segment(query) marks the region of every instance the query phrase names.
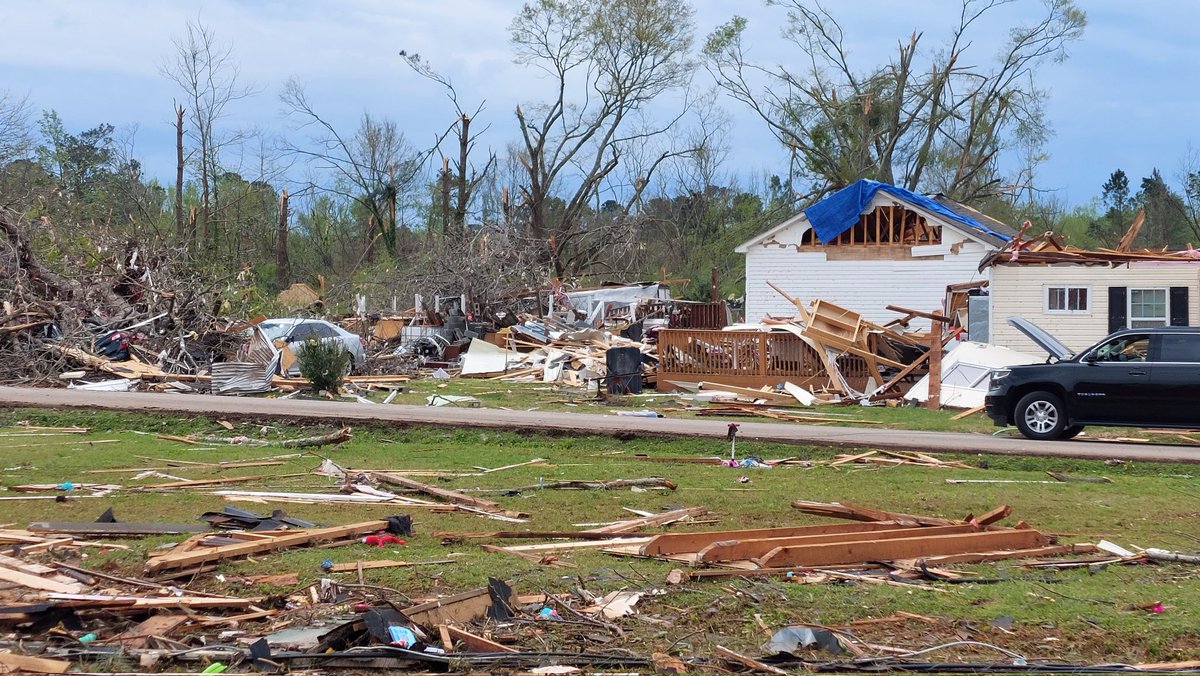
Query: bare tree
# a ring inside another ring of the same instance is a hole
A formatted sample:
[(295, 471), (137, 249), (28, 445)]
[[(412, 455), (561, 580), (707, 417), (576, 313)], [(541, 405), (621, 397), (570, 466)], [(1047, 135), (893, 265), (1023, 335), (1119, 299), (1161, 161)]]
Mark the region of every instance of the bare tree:
[(397, 236), (398, 200), (411, 190), (421, 170), (421, 155), (414, 151), (394, 121), (376, 118), (367, 113), (363, 114), (358, 129), (350, 136), (345, 135), (319, 114), (308, 99), (303, 86), (298, 80), (290, 79), (279, 97), (300, 128), (310, 131), (309, 146), (301, 146), (287, 141), (287, 151), (311, 161), (316, 169), (330, 176), (333, 180), (319, 189), (352, 201), (366, 210), (372, 225), (367, 234), (369, 243), (377, 237), (382, 240), (388, 252), (394, 256), (397, 251)]
[[(174, 204), (177, 240), (181, 242), (186, 241), (195, 244), (196, 234), (194, 228), (188, 228), (188, 222), (185, 218), (183, 201), (185, 164), (184, 141), (184, 122), (185, 108), (177, 103), (175, 107), (176, 121), (176, 150), (177, 156)], [(194, 220), (190, 224), (194, 226)]]
[(239, 66), (233, 57), (232, 46), (218, 42), (213, 30), (198, 21), (188, 21), (185, 35), (173, 40), (176, 53), (159, 68), (162, 74), (179, 85), (187, 98), (189, 121), (188, 134), (198, 154), (196, 161), (201, 190), (201, 203), (198, 217), (200, 230), (210, 248), (215, 250), (219, 236), (212, 222), (215, 198), (213, 193), (218, 175), (219, 157), (221, 147), (237, 139), (229, 137), (223, 138), (217, 132), (217, 124), (226, 114), (229, 105), (253, 94), (253, 89), (239, 83)]
[[(678, 116), (652, 127), (631, 127), (633, 115), (659, 97), (686, 86), (694, 67), (688, 57), (693, 37), (693, 8), (684, 0), (530, 0), (522, 8), (509, 27), (517, 61), (545, 74), (553, 91), (546, 101), (517, 107), (516, 114), (521, 137), (525, 184), (520, 186), (520, 202), (529, 243), (539, 249), (538, 263), (556, 277), (580, 271), (589, 257), (582, 250), (602, 247), (601, 242), (582, 243), (594, 231), (585, 226), (585, 216), (603, 181), (619, 166), (628, 147), (666, 133), (678, 121)], [(668, 149), (645, 166), (645, 172), (620, 199), (623, 213), (635, 206), (657, 167), (674, 153)]]
[[(457, 141), (457, 155), (452, 172), (449, 166), (449, 158), (443, 157), (443, 170), (439, 176), (443, 198), (443, 214), (444, 224), (451, 225), (456, 229), (455, 233), (445, 231), (445, 235), (452, 235), (460, 241), (466, 238), (467, 215), (478, 188), (495, 166), (496, 158), (495, 152), (489, 152), (482, 168), (477, 170), (470, 162), (470, 157), (480, 137), (490, 126), (472, 128), (472, 123), (484, 109), (483, 101), (470, 114), (464, 109), (451, 80), (434, 70), (429, 63), (417, 55), (401, 51), (400, 55), (414, 72), (436, 83), (446, 90), (446, 95), (456, 110), (456, 119), (445, 134), (439, 136), (435, 145), (439, 150), (444, 139), (452, 135)], [(453, 208), (450, 208), (450, 194), (454, 195)]]
[(0, 167), (14, 160), (26, 156), (32, 146), (29, 103), (27, 97), (18, 97), (7, 91), (0, 91)]
[(1068, 45), (1081, 36), (1087, 18), (1072, 0), (1040, 0), (1042, 9), (1031, 24), (1012, 27), (997, 64), (987, 68), (964, 58), (976, 34), (996, 29), (986, 25), (995, 9), (1014, 4), (1036, 4), (1031, 0), (963, 0), (947, 46), (933, 53), (927, 64), (921, 61), (921, 32), (900, 40), (892, 61), (860, 73), (850, 65), (843, 29), (835, 17), (820, 4), (806, 0), (768, 0), (788, 10), (783, 36), (795, 45), (802, 68), (769, 67), (753, 63), (746, 54), (744, 41), (745, 19), (738, 17), (714, 31), (705, 42), (706, 63), (721, 87), (760, 116), (778, 140), (791, 151), (795, 166), (815, 180), (814, 197), (866, 177), (915, 189), (928, 188), (969, 200), (1002, 192), (1007, 189), (996, 165), (1001, 153), (1023, 139), (1027, 158), (1039, 158), (1028, 146), (1040, 146), (1047, 129), (1041, 111), (1047, 93), (1036, 86), (1036, 72), (1044, 64), (1066, 58)]

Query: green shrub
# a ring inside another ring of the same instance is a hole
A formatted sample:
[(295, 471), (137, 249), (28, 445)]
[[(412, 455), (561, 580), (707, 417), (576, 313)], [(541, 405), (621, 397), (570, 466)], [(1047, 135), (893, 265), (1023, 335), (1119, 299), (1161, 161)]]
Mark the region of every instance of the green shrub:
[(314, 391), (337, 392), (348, 369), (350, 357), (339, 343), (316, 340), (307, 340), (296, 355), (301, 375), (310, 381)]

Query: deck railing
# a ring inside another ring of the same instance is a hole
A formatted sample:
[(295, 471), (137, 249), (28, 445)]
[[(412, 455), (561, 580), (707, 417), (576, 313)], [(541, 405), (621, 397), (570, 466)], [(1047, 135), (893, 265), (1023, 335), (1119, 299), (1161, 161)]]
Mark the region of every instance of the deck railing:
[[(789, 333), (698, 330), (661, 330), (658, 335), (659, 371), (658, 381), (660, 389), (670, 389), (665, 380), (721, 382), (728, 385), (759, 387), (787, 381), (809, 388), (829, 384), (829, 378), (816, 351), (797, 336)], [(867, 366), (861, 358), (849, 356), (838, 359), (839, 369), (852, 387), (861, 388), (868, 378)]]

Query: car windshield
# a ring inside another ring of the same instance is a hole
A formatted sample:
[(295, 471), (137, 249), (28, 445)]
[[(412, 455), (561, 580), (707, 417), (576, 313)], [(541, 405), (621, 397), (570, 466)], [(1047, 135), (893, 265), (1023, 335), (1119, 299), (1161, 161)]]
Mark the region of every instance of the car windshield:
[(263, 322), (258, 325), (260, 329), (269, 340), (273, 340), (286, 337), (299, 322), (294, 322), (278, 321), (276, 322)]

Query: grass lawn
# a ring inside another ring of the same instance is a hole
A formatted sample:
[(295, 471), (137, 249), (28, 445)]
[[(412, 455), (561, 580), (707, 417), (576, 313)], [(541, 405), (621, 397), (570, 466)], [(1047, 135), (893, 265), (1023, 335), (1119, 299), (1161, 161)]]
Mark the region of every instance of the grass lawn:
[[(448, 381), (418, 379), (409, 383), (406, 392), (398, 394), (392, 401), (397, 404), (426, 405), (426, 398), (433, 394), (468, 395), (478, 398), (482, 407), (518, 410), (567, 411), (582, 413), (607, 414), (619, 411), (649, 409), (671, 418), (696, 418), (696, 412), (683, 410), (683, 405), (692, 404), (681, 396), (649, 390), (642, 396), (612, 396), (602, 402), (589, 398), (577, 389), (554, 384), (533, 383), (458, 378)], [(981, 412), (957, 420), (953, 419), (961, 410), (933, 410), (905, 403), (900, 405), (884, 406), (835, 405), (790, 409), (789, 413), (820, 418), (814, 424), (837, 426), (865, 426), (904, 430), (948, 431), (1019, 436), (1015, 428), (999, 429)], [(1199, 444), (1200, 439), (1174, 433), (1148, 433), (1130, 428), (1088, 427), (1081, 437), (1109, 439), (1131, 438), (1168, 443)], [(728, 416), (729, 421), (750, 420), (773, 422), (771, 418), (757, 416), (745, 417)], [(386, 391), (369, 392), (369, 397), (379, 402), (387, 395)]]
[[(999, 583), (940, 585), (948, 594), (861, 584), (798, 585), (778, 579), (729, 579), (666, 585), (672, 564), (583, 551), (561, 557), (578, 568), (550, 568), (504, 554), (483, 552), (473, 540), (444, 545), (433, 531), (572, 530), (579, 524), (632, 518), (624, 508), (653, 511), (682, 506), (708, 506), (718, 522), (695, 529), (736, 529), (820, 523), (790, 508), (792, 499), (852, 502), (894, 511), (956, 517), (1008, 503), (1017, 518), (1066, 542), (1110, 542), (1185, 551), (1194, 550), (1200, 504), (1194, 466), (1144, 463), (1107, 466), (1100, 462), (972, 455), (944, 456), (988, 469), (782, 467), (769, 470), (734, 470), (711, 465), (647, 463), (634, 455), (706, 456), (726, 454), (728, 446), (716, 441), (520, 435), (502, 432), (437, 428), (356, 428), (351, 443), (315, 450), (347, 468), (440, 470), (465, 473), (543, 458), (548, 462), (485, 474), (423, 480), (484, 495), (533, 516), (527, 524), (506, 524), (467, 514), (412, 511), (416, 533), (405, 546), (377, 549), (361, 545), (285, 552), (222, 564), (223, 584), (211, 573), (193, 582), (195, 589), (256, 595), (292, 591), (239, 584), (245, 575), (299, 572), (302, 586), (321, 579), (320, 562), (398, 557), (410, 561), (454, 559), (455, 564), (366, 571), (367, 582), (396, 589), (411, 598), (478, 587), (491, 575), (513, 579), (518, 593), (665, 589), (667, 593), (643, 598), (636, 615), (619, 620), (626, 633), (619, 646), (641, 654), (667, 650), (684, 655), (710, 655), (716, 644), (758, 655), (766, 635), (757, 618), (770, 629), (789, 623), (834, 624), (885, 616), (900, 610), (938, 618), (939, 624), (891, 623), (864, 626), (854, 632), (866, 640), (915, 649), (965, 639), (994, 643), (1029, 657), (1094, 662), (1200, 659), (1200, 567), (1183, 563), (1058, 571), (1024, 569), (1015, 562), (963, 567)], [(110, 482), (128, 487), (103, 498), (0, 502), (0, 522), (22, 527), (35, 520), (92, 520), (110, 505), (119, 520), (193, 522), (199, 514), (227, 504), (204, 487), (171, 493), (138, 492), (134, 487), (166, 479), (133, 480), (133, 473), (87, 473), (94, 470), (151, 467), (187, 479), (308, 472), (321, 461), (315, 454), (286, 459), (280, 466), (224, 470), (169, 465), (175, 461), (206, 462), (253, 459), (289, 453), (289, 449), (188, 445), (156, 439), (155, 433), (244, 435), (271, 440), (329, 432), (277, 422), (240, 423), (230, 432), (209, 419), (103, 413), (0, 410), (3, 484)], [(236, 505), (260, 513), (276, 508), (323, 525), (338, 525), (404, 513), (399, 506)], [(509, 491), (551, 480), (637, 478), (663, 475), (680, 485), (676, 491)], [(90, 552), (83, 565), (126, 575), (139, 575), (147, 551), (181, 539), (179, 535), (120, 541), (129, 551)], [(230, 485), (245, 490), (337, 490), (332, 479), (310, 474)], [(739, 456), (829, 458), (839, 450), (741, 442)], [(617, 646), (549, 626), (541, 647), (598, 650)], [(1049, 470), (1112, 477), (1113, 483), (946, 483), (946, 478), (1043, 482)], [(902, 409), (861, 410), (899, 428), (950, 414)], [(18, 423), (89, 426), (88, 435), (16, 437)], [(471, 383), (476, 395), (527, 408), (534, 394), (508, 395), (508, 384)], [(1162, 614), (1128, 609), (1153, 600), (1167, 605)], [(422, 398), (437, 386), (421, 382), (406, 397)], [(1014, 619), (1008, 632), (989, 624), (1006, 615)], [(986, 651), (957, 653), (994, 660), (1001, 655)], [(537, 393), (537, 397), (566, 399), (563, 393)], [(982, 422), (958, 421), (982, 432)]]

